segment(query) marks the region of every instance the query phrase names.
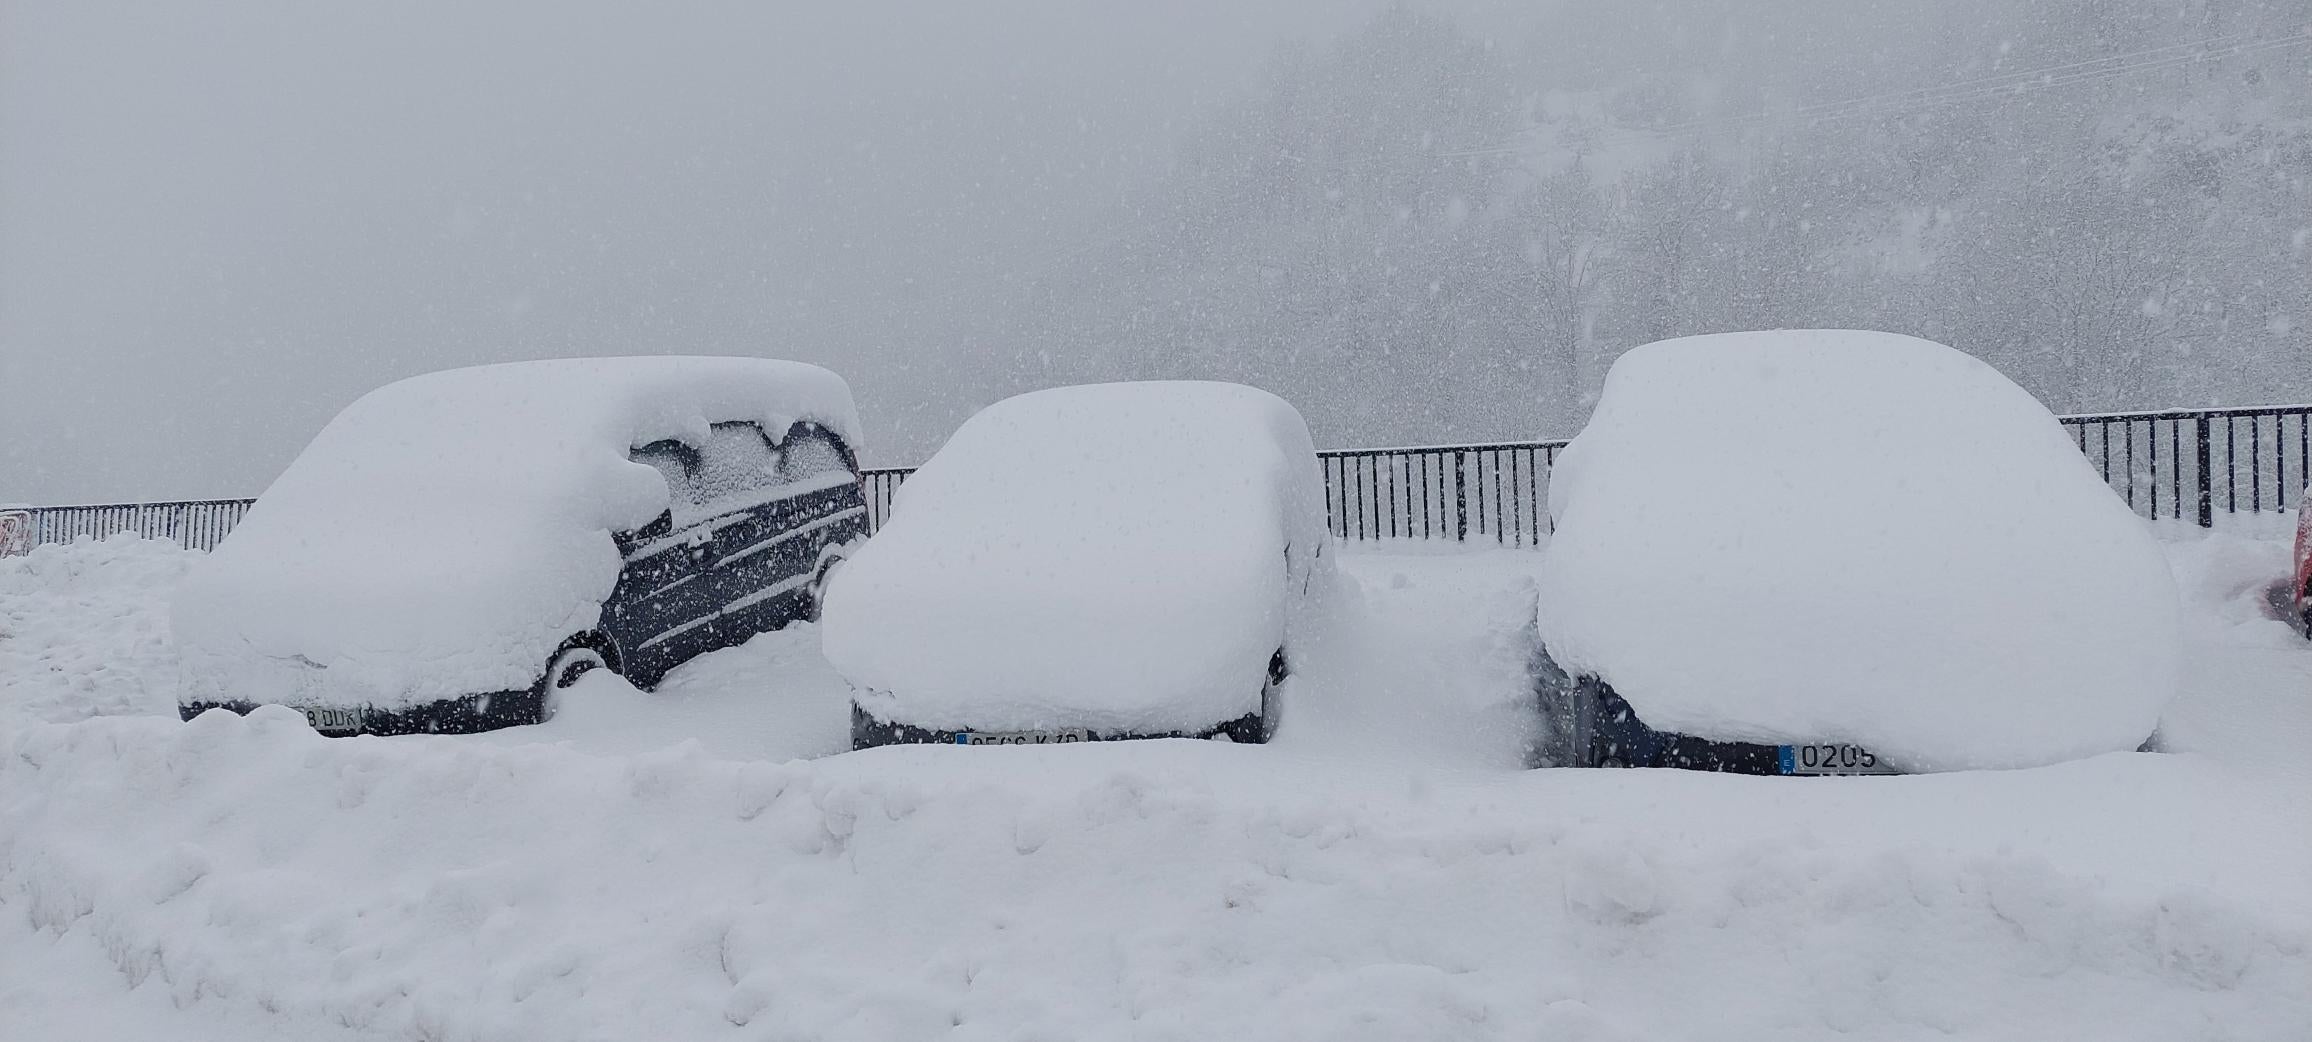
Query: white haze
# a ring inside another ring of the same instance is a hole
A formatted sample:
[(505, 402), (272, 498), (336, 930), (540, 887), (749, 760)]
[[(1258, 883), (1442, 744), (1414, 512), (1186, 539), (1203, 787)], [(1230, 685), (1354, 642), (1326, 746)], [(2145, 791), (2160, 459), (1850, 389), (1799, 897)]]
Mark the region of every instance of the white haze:
[[(458, 3), (161, 5), (0, 0), (0, 501), (57, 502), (255, 495), (337, 408), (382, 381), (443, 366), (576, 353), (746, 353), (818, 361), (851, 379), (867, 424), (869, 463), (915, 463), (977, 406), (1025, 388), (1095, 379), (1193, 375), (1255, 382), (1295, 401), (1322, 445), (1529, 437), (1570, 433), (1618, 352), (1669, 335), (1772, 326), (1865, 326), (1929, 336), (1988, 359), (2060, 410), (2312, 399), (2312, 48), (2284, 43), (2312, 26), (2312, 0), (1574, 0), (1386, 6), (1381, 0), (767, 4)], [(1733, 117), (2099, 60), (2141, 66), (2043, 91), (1880, 110), (1827, 122)], [(2201, 39), (2283, 40), (2253, 53), (2145, 67), (2139, 55)]]
[(401, 375), (484, 361), (570, 354), (746, 352), (821, 362), (846, 374), (872, 419), (870, 460), (910, 461), (980, 402), (959, 397), (925, 304), (969, 300), (1013, 260), (1086, 235), (1101, 205), (1160, 166), (1179, 117), (1250, 82), (1274, 40), (1344, 25), (1368, 5), (1269, 0), (625, 4), (594, 2), (319, 4), (241, 0), (180, 5), (0, 1), (0, 500), (49, 502), (256, 494), (328, 417), (359, 393)]

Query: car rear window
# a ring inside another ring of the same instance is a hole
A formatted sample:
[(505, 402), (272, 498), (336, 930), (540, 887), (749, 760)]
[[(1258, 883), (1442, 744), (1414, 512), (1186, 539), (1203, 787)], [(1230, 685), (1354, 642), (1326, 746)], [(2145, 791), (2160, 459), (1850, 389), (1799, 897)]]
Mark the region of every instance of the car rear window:
[(812, 480), (831, 473), (851, 474), (851, 468), (840, 442), (830, 433), (815, 427), (801, 427), (789, 435), (780, 452), (777, 477), (780, 483), (789, 484)]
[(765, 491), (781, 483), (779, 456), (759, 428), (749, 422), (716, 423), (703, 443), (696, 447), (669, 439), (635, 449), (629, 458), (656, 468), (667, 482), (673, 523), (678, 527), (762, 501)]

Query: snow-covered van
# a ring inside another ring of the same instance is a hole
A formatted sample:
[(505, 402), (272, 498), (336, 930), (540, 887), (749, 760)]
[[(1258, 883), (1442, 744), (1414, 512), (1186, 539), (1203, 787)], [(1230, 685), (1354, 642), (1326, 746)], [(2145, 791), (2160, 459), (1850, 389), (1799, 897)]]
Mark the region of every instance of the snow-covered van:
[(1306, 425), (1291, 406), (1268, 392), (1225, 383), (1147, 382), (1056, 388), (1013, 397), (975, 414), (899, 491), (886, 525), (832, 578), (822, 625), (823, 651), (854, 688), (853, 737), (856, 748), (895, 743), (1032, 744), (1154, 737), (1222, 737), (1241, 742), (1265, 742), (1277, 726), (1280, 691), (1311, 619), (1336, 580), (1320, 474)]
[(1669, 766), (1770, 774), (1853, 774), (2032, 766), (2144, 746), (2176, 686), (2180, 647), (2177, 587), (2148, 528), (2093, 470), (2046, 408), (1987, 364), (1939, 344), (1883, 332), (1799, 330), (1688, 337), (1633, 349), (1612, 366), (1593, 418), (1555, 462), (1548, 496), (1554, 531), (1538, 587), (1544, 765)]
[(478, 731), (551, 717), (559, 694), (589, 669), (608, 668), (646, 689), (684, 660), (812, 615), (831, 565), (866, 535), (866, 513), (856, 460), (857, 417), (847, 385), (831, 372), (807, 364), (751, 358), (643, 357), (531, 361), (438, 372), (397, 382), (363, 396), (336, 417), (261, 497), (215, 552), (189, 572), (171, 607), (182, 668), (181, 713), (282, 704), (301, 710), (319, 731), (332, 734)]

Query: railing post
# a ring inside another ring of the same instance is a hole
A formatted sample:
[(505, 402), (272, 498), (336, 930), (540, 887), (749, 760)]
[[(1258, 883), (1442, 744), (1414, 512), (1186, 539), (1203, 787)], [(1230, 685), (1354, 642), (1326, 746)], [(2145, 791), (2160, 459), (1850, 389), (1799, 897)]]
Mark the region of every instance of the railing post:
[(1468, 531), (1467, 500), (1464, 468), (1466, 453), (1456, 450), (1454, 454), (1454, 493), (1456, 513), (1456, 541), (1466, 542)]
[(2213, 528), (2212, 473), (2210, 415), (2203, 412), (2196, 416), (2197, 510), (2197, 521), (2201, 528)]

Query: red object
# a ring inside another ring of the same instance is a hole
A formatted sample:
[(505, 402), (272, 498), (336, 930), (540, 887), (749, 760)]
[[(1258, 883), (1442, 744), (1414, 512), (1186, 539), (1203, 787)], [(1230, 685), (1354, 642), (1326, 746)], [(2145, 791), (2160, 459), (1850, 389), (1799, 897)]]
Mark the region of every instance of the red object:
[(2294, 548), (2294, 573), (2291, 588), (2291, 601), (2295, 610), (2297, 620), (2305, 630), (2308, 637), (2312, 637), (2312, 489), (2307, 489), (2299, 511), (2299, 519)]

